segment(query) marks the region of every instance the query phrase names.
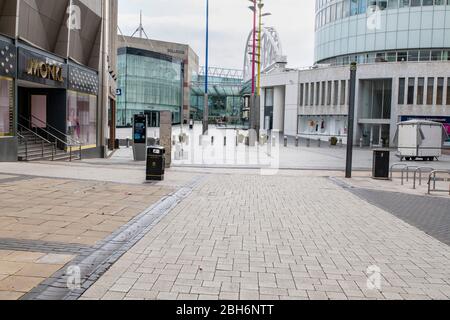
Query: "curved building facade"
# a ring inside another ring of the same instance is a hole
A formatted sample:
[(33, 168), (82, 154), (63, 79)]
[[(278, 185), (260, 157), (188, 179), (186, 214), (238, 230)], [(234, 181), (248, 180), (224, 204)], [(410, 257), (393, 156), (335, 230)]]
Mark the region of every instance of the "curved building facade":
[(347, 64), (352, 61), (360, 63), (372, 63), (378, 61), (417, 61), (446, 60), (450, 59), (449, 51), (444, 48), (450, 48), (450, 1), (446, 0), (316, 0), (316, 34), (315, 59), (316, 63), (335, 64)]
[[(356, 104), (354, 142), (363, 146), (394, 146), (397, 122), (413, 119), (424, 119), (442, 122), (450, 134), (450, 0), (316, 0), (315, 47), (315, 66), (302, 70), (276, 70), (263, 76), (263, 97), (269, 97), (263, 104), (265, 117), (272, 115), (267, 111), (273, 109), (273, 117), (280, 119), (274, 129), (282, 130), (287, 135), (294, 135), (327, 141), (333, 136), (347, 141), (350, 63), (357, 62)], [(283, 99), (270, 99), (272, 91), (284, 93)], [(268, 123), (270, 119), (261, 118), (262, 123)]]

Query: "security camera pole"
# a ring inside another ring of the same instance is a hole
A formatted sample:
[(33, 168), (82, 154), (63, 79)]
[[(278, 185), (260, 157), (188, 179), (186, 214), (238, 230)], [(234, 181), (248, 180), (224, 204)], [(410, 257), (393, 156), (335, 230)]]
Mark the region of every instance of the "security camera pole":
[(352, 62), (350, 68), (350, 83), (349, 102), (348, 125), (348, 130), (347, 137), (348, 135), (347, 148), (346, 171), (346, 178), (350, 179), (352, 176), (353, 147), (354, 129), (355, 107), (355, 102), (356, 80), (357, 66), (356, 62)]

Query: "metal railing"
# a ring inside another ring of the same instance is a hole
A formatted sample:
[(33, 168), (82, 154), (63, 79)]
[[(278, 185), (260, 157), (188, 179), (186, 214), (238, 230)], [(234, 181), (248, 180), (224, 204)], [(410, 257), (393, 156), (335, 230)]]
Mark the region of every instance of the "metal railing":
[(393, 169), (396, 167), (405, 167), (408, 165), (404, 163), (397, 163), (393, 164), (390, 168), (390, 179), (392, 182), (393, 178)]
[(24, 137), (24, 136), (19, 133), (17, 133), (18, 139), (19, 139), (19, 143), (23, 143), (24, 140), (25, 150), (25, 158), (27, 161), (28, 157), (28, 139)]
[(406, 170), (406, 181), (409, 182), (409, 177), (410, 169), (414, 169), (415, 170), (419, 168), (418, 166), (406, 166), (406, 167), (402, 169), (401, 174), (401, 185), (404, 185), (404, 174)]
[[(37, 133), (26, 127), (21, 124), (17, 124), (22, 132), (25, 131), (31, 133), (34, 138), (35, 142), (35, 144), (41, 143), (41, 154), (44, 159), (45, 155), (45, 145), (46, 143), (51, 146), (52, 156), (52, 161), (53, 161), (56, 154), (56, 143), (52, 142), (51, 142), (43, 137)], [(26, 158), (28, 161), (28, 139), (26, 139), (23, 135), (19, 135), (26, 141)]]
[(413, 189), (416, 189), (417, 183), (417, 175), (419, 172), (419, 186), (423, 185), (422, 184), (422, 175), (426, 169), (427, 171), (425, 172), (429, 173), (434, 171), (435, 169), (436, 168), (428, 167), (418, 167), (414, 172), (414, 178), (413, 185)]
[[(76, 148), (79, 153), (79, 160), (83, 159), (82, 158), (82, 145), (79, 141), (75, 141), (68, 135), (64, 133), (53, 127), (44, 121), (32, 115), (32, 120), (21, 116), (20, 117), (30, 128), (34, 127), (35, 131), (33, 131), (25, 126), (21, 125), (21, 127), (25, 128), (29, 131), (34, 133), (39, 136), (38, 131), (42, 132), (46, 135), (47, 139), (41, 138), (48, 141), (52, 140), (56, 147), (62, 146), (60, 147), (69, 153), (69, 161), (72, 161), (73, 157), (73, 149)], [(54, 134), (49, 131), (48, 129), (55, 131), (59, 135), (63, 137), (62, 139), (58, 137)], [(36, 123), (37, 122), (33, 122), (36, 121), (45, 127), (39, 128), (35, 127)]]
[[(449, 188), (446, 190), (437, 190), (436, 187), (436, 181), (437, 181), (436, 177), (438, 173), (447, 174), (449, 177), (449, 178), (445, 179), (441, 179), (444, 181), (450, 181), (450, 175), (450, 170), (434, 170), (429, 174), (428, 185), (428, 195), (431, 195), (431, 192), (448, 192), (450, 196), (450, 185), (449, 183)], [(431, 189), (431, 183), (433, 180), (433, 189)]]

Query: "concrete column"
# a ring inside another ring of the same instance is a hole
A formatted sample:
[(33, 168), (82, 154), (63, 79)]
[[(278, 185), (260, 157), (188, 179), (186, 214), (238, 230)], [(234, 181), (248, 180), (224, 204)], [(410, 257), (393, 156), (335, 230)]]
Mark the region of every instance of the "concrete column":
[(285, 87), (279, 86), (274, 88), (274, 110), (273, 129), (278, 130), (282, 132), (284, 131), (284, 124), (285, 102)]

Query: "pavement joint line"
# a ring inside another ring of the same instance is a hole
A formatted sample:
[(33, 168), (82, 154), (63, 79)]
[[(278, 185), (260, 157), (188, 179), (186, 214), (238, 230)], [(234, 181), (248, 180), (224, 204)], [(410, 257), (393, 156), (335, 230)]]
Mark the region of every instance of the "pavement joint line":
[(92, 250), (91, 247), (77, 244), (64, 243), (60, 242), (52, 242), (36, 240), (25, 240), (5, 238), (0, 238), (0, 250), (24, 251), (29, 252), (53, 253), (64, 254), (80, 254), (81, 252), (85, 252), (89, 250)]
[[(184, 186), (159, 200), (158, 202), (145, 210), (128, 223), (121, 227), (108, 237), (82, 253), (53, 275), (21, 298), (21, 300), (75, 300), (79, 298), (116, 262), (129, 250), (135, 245), (162, 219), (168, 214), (183, 200), (188, 197), (204, 178), (202, 175), (198, 175)], [(67, 285), (69, 277), (66, 273), (67, 268), (71, 266), (78, 266), (81, 270), (81, 289), (70, 290)]]
[[(450, 199), (423, 195), (407, 194), (405, 193), (371, 189), (367, 188), (356, 187), (336, 178), (330, 177), (329, 179), (337, 185), (372, 205), (382, 210), (391, 214), (409, 225), (418, 229), (437, 240), (449, 246), (450, 246)], [(427, 219), (423, 219), (425, 214)]]
[[(10, 178), (0, 179), (0, 184), (7, 184), (16, 182), (25, 181), (31, 180), (35, 178), (35, 176), (26, 175), (14, 174), (12, 178)], [(1, 174), (7, 174), (2, 172)]]

